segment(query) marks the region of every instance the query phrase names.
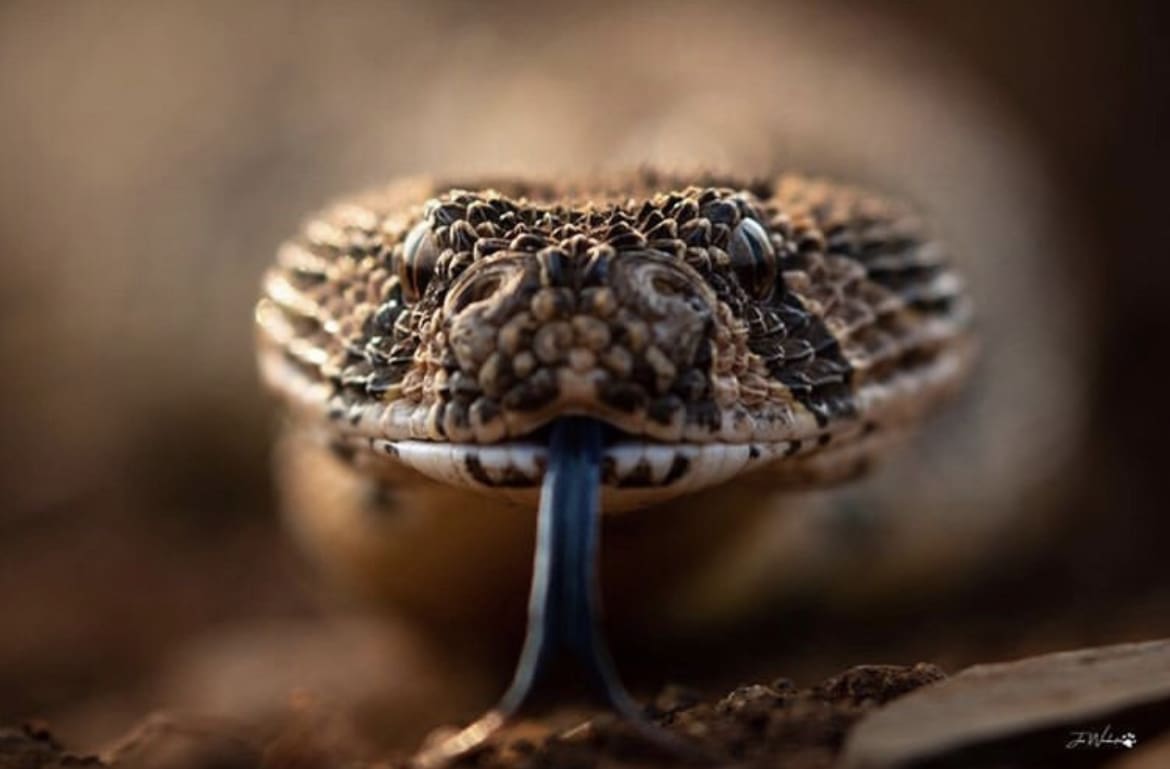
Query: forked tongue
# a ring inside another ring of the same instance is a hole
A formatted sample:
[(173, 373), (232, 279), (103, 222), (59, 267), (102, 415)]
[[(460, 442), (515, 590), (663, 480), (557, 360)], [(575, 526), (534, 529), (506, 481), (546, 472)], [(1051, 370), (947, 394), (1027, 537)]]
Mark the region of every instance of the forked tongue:
[(588, 417), (563, 417), (552, 424), (538, 515), (537, 536), (525, 642), (512, 682), (498, 705), (464, 730), (415, 756), (415, 766), (440, 766), (477, 748), (525, 706), (554, 665), (560, 674), (573, 669), (576, 681), (588, 685), (645, 740), (676, 757), (706, 762), (710, 759), (696, 747), (649, 722), (620, 681), (599, 624), (601, 607), (598, 577), (601, 479), (604, 424)]
[(598, 578), (601, 476), (604, 424), (586, 417), (563, 417), (551, 425), (547, 464), (541, 491), (534, 568), (530, 594), (527, 637), (511, 686), (501, 702), (502, 709), (512, 712), (521, 708), (543, 676), (555, 665), (562, 674), (569, 657), (592, 690), (600, 694), (608, 705), (622, 712), (637, 709), (621, 684), (599, 626), (600, 602)]

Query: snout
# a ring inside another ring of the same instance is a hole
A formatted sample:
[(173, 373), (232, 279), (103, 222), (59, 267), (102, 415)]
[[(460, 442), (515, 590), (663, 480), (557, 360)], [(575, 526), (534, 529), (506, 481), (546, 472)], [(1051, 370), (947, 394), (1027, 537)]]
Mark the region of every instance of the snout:
[(469, 265), (450, 287), (425, 356), (436, 364), (429, 384), (435, 398), (445, 403), (444, 424), (449, 440), (497, 441), (531, 432), (558, 414), (585, 414), (599, 417), (628, 432), (677, 441), (688, 404), (701, 403), (711, 396), (712, 337), (718, 300), (696, 270), (672, 255), (651, 251), (622, 252), (603, 246), (590, 249), (576, 258), (554, 247), (535, 254), (503, 252)]

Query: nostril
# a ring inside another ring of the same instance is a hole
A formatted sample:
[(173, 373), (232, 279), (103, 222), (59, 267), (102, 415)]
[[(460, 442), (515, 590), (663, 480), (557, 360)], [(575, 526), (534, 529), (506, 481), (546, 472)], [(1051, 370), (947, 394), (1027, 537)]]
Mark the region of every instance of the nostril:
[(498, 291), (503, 281), (499, 272), (492, 272), (478, 277), (465, 284), (458, 292), (452, 308), (456, 312), (461, 311), (470, 305), (484, 300), (490, 297)]
[(682, 288), (674, 282), (662, 275), (657, 275), (652, 279), (651, 284), (654, 290), (659, 294), (665, 296), (678, 296), (683, 293)]
[(494, 294), (501, 285), (501, 281), (498, 275), (489, 275), (476, 282), (469, 292), (471, 296), (470, 302), (474, 302), (483, 300)]

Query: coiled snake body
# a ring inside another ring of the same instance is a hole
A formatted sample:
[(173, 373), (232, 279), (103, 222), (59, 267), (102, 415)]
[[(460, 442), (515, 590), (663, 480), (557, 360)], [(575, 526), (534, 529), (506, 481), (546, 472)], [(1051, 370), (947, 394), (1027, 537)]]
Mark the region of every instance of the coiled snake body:
[[(442, 615), (458, 599), (463, 560), (473, 552), (480, 577), (511, 569), (514, 558), (494, 559), (523, 528), (512, 510), (534, 510), (567, 416), (597, 425), (598, 508), (607, 513), (657, 506), (691, 511), (697, 533), (687, 544), (696, 555), (718, 539), (716, 519), (736, 517), (738, 479), (772, 489), (825, 484), (857, 474), (881, 456), (886, 446), (960, 382), (971, 358), (970, 303), (942, 245), (928, 236), (917, 216), (900, 203), (832, 183), (793, 176), (757, 183), (715, 178), (678, 178), (646, 172), (581, 183), (404, 181), (329, 208), (281, 248), (256, 311), (262, 377), (294, 414), (283, 473), (295, 530), (362, 587), (382, 579), (393, 602)], [(406, 526), (401, 540), (371, 537), (342, 510), (368, 479), (433, 526)], [(468, 508), (490, 523), (468, 526)]]

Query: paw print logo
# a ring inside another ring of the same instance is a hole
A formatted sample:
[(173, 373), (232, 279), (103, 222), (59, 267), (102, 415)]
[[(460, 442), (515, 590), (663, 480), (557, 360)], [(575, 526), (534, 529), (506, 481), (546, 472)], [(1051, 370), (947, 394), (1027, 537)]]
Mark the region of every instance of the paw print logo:
[(1119, 739), (1120, 744), (1124, 745), (1128, 749), (1133, 748), (1137, 743), (1137, 739), (1134, 733), (1130, 732), (1125, 732)]

